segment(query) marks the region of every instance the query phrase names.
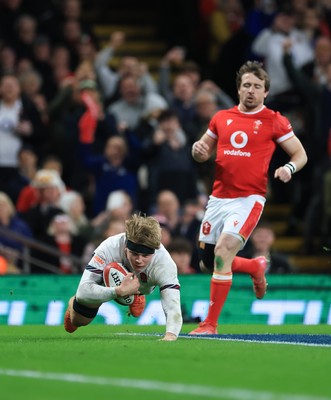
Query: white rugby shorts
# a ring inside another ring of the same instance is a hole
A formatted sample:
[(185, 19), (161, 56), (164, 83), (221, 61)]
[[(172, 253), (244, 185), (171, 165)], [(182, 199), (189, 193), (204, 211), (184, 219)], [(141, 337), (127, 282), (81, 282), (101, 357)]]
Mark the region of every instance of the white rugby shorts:
[(245, 244), (258, 222), (262, 214), (266, 199), (262, 196), (258, 195), (250, 195), (252, 196), (229, 199), (223, 199), (210, 196), (206, 207), (206, 211), (201, 224), (199, 236), (199, 241), (215, 245), (222, 232), (235, 236)]

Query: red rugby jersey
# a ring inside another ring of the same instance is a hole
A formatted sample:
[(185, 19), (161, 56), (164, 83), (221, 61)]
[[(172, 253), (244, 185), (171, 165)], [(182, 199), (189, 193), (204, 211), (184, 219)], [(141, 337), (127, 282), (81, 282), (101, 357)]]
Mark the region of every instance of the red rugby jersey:
[(240, 112), (237, 105), (230, 109), (217, 112), (211, 120), (207, 133), (217, 141), (217, 145), (215, 165), (215, 178), (212, 195), (219, 198), (229, 198), (246, 197), (253, 194), (265, 196), (267, 190), (268, 170), (271, 158), (276, 147), (276, 143), (280, 143), (294, 136), (291, 124), (288, 119), (279, 113), (264, 107), (259, 111), (251, 113)]

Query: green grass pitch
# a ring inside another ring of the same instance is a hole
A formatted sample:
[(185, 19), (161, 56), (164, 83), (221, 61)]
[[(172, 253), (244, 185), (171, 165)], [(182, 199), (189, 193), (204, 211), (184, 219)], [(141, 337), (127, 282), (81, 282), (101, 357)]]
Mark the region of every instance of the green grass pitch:
[[(132, 325), (112, 326), (93, 324), (70, 335), (61, 327), (35, 325), (21, 326), (0, 326), (0, 380), (1, 400), (101, 400), (105, 399), (142, 400), (181, 400), (216, 399), (245, 400), (322, 400), (331, 399), (331, 347), (297, 345), (182, 338), (174, 342), (159, 341), (160, 336), (152, 335), (165, 331), (163, 326), (136, 326)], [(310, 326), (290, 325), (279, 326), (245, 325), (222, 325), (221, 333), (245, 334), (250, 333), (331, 334), (331, 325)], [(184, 325), (182, 333), (190, 332), (194, 325)]]

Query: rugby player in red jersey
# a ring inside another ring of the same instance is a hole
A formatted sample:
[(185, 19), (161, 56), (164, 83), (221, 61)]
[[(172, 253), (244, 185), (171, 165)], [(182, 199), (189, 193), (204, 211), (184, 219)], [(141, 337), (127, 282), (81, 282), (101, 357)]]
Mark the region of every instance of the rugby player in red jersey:
[(201, 268), (212, 272), (210, 291), (210, 302), (207, 317), (191, 334), (216, 334), (218, 320), (232, 284), (232, 272), (240, 272), (249, 274), (253, 281), (253, 287), (257, 298), (262, 299), (266, 293), (267, 283), (265, 277), (266, 260), (263, 256), (250, 260), (235, 256), (243, 247), (257, 224), (262, 214), (266, 198), (269, 165), (277, 144), (289, 155), (288, 163), (275, 170), (274, 177), (285, 183), (290, 181), (293, 173), (302, 169), (307, 161), (307, 155), (300, 141), (295, 135), (289, 120), (278, 112), (269, 109), (263, 104), (270, 87), (270, 79), (260, 62), (248, 61), (238, 70), (236, 81), (239, 99), (239, 104), (230, 109), (217, 112), (210, 121), (207, 131), (203, 135), (192, 147), (192, 157), (198, 162), (206, 162), (216, 149), (214, 184), (201, 225), (199, 238), (200, 262)]

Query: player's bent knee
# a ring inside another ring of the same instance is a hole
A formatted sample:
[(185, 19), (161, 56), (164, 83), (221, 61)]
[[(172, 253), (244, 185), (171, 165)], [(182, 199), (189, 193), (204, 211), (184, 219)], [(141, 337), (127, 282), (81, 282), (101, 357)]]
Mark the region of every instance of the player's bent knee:
[(99, 307), (89, 307), (85, 305), (79, 303), (75, 298), (73, 301), (73, 308), (72, 323), (76, 326), (83, 326), (87, 325), (94, 319), (98, 312)]

